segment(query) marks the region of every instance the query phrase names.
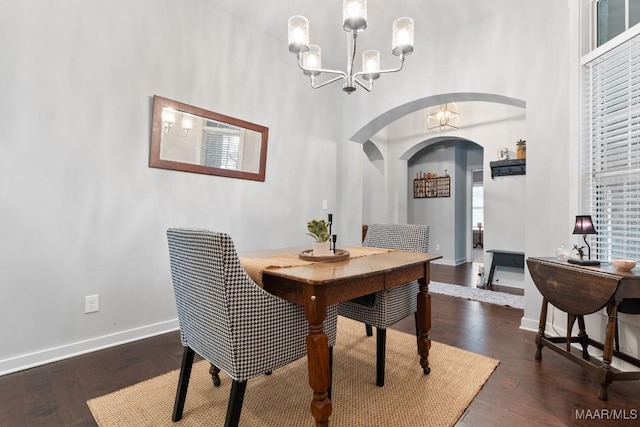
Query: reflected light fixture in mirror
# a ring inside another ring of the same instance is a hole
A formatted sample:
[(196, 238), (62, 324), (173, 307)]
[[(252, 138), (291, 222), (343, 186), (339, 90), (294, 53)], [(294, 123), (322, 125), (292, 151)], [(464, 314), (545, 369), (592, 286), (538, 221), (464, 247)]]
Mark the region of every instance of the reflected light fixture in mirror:
[(265, 181), (268, 128), (242, 120), (216, 113), (154, 95), (151, 143), (149, 167), (260, 181)]

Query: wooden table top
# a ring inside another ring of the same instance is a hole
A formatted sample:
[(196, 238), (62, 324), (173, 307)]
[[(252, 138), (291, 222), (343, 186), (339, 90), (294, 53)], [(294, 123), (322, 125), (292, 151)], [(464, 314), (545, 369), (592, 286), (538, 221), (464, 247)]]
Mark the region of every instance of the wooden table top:
[(442, 257), (434, 254), (399, 251), (393, 251), (387, 253), (356, 258), (335, 262), (320, 262), (308, 265), (264, 270), (264, 274), (293, 280), (310, 284), (327, 284), (357, 277), (363, 277), (374, 275), (428, 262)]
[(535, 285), (548, 302), (565, 312), (577, 315), (586, 315), (597, 311), (603, 308), (614, 298), (619, 301), (625, 298), (640, 298), (640, 276), (632, 272), (618, 271), (614, 266), (606, 264), (599, 266), (582, 266), (573, 264), (554, 258), (537, 258), (533, 257), (527, 259), (529, 270)]
[[(385, 253), (361, 257), (335, 262), (319, 262), (307, 265), (265, 269), (262, 273), (263, 286), (266, 291), (292, 302), (303, 305), (307, 302), (304, 287), (315, 289), (312, 293), (326, 295), (326, 304), (330, 305), (368, 294), (408, 283), (425, 277), (428, 283), (429, 262), (442, 257), (434, 254), (399, 251), (392, 251)], [(281, 254), (285, 251), (298, 253), (306, 248), (290, 248), (284, 249), (244, 253), (245, 257), (264, 257)]]

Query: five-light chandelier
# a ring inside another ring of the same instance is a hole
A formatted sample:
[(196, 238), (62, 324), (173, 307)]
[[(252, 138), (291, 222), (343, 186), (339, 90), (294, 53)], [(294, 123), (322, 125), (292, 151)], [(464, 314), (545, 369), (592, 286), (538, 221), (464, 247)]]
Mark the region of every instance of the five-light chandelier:
[[(403, 68), (404, 60), (406, 56), (412, 53), (414, 44), (414, 24), (413, 19), (405, 17), (394, 20), (393, 25), (392, 53), (400, 59), (399, 68), (380, 70), (380, 53), (375, 50), (367, 50), (362, 53), (362, 71), (354, 73), (353, 71), (356, 52), (356, 44), (358, 32), (365, 30), (367, 26), (367, 0), (343, 0), (343, 29), (351, 34), (347, 39), (347, 71), (323, 69), (321, 65), (321, 50), (319, 46), (309, 44), (309, 22), (307, 18), (299, 15), (293, 16), (288, 20), (288, 39), (289, 51), (297, 55), (298, 63), (304, 74), (310, 77), (311, 86), (316, 89), (342, 79), (344, 80), (343, 90), (349, 94), (356, 90), (356, 84), (370, 92), (373, 87), (373, 81), (379, 78), (381, 74), (397, 72)], [(332, 74), (337, 76), (321, 83), (316, 83), (316, 77), (322, 73)], [(358, 77), (363, 79), (369, 83), (361, 82)]]

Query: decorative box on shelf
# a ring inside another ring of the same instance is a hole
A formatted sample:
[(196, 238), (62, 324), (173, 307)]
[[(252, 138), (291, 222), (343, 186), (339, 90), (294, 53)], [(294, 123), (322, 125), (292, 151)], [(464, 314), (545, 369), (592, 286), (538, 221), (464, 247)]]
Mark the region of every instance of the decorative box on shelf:
[(512, 160), (503, 160), (490, 162), (491, 171), (491, 175), (492, 179), (497, 176), (501, 176), (522, 175), (526, 174), (526, 159), (514, 159)]
[(450, 176), (442, 176), (444, 177), (428, 178), (418, 178), (414, 179), (414, 198), (427, 198), (446, 197), (450, 197)]

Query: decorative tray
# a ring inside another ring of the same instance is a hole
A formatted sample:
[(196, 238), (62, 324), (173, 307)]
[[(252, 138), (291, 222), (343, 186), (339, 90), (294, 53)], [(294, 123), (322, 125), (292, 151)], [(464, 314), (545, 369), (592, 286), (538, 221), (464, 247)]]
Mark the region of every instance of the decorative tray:
[(336, 262), (345, 260), (349, 258), (349, 252), (341, 249), (337, 249), (333, 255), (313, 256), (313, 249), (308, 249), (310, 250), (305, 250), (299, 253), (299, 258), (306, 261), (321, 262)]

